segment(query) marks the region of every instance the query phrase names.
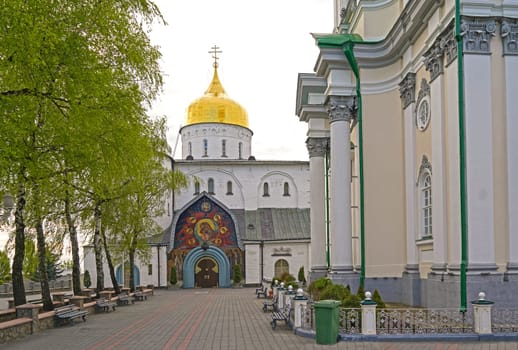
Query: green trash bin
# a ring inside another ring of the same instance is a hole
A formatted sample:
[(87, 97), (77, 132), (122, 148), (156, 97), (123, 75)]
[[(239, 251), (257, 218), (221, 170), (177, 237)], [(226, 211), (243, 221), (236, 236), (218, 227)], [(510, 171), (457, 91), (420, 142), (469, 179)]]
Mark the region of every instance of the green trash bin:
[(321, 301), (317, 301), (314, 305), (316, 321), (316, 343), (325, 345), (337, 343), (339, 323), (339, 308), (340, 302), (335, 300), (323, 300)]

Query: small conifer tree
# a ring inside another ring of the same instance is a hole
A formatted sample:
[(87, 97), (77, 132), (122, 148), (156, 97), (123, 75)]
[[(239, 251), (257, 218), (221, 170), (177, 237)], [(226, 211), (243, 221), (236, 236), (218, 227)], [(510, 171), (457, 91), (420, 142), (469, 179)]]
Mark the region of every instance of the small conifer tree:
[(177, 280), (177, 276), (176, 267), (174, 265), (171, 267), (170, 274), (170, 282), (172, 286), (176, 285), (178, 281)]
[(239, 264), (235, 264), (233, 267), (233, 281), (235, 284), (239, 284), (240, 283), (242, 278), (241, 271), (241, 267)]
[(85, 270), (85, 272), (83, 278), (83, 283), (86, 288), (89, 288), (91, 285), (91, 278), (90, 274), (88, 270)]

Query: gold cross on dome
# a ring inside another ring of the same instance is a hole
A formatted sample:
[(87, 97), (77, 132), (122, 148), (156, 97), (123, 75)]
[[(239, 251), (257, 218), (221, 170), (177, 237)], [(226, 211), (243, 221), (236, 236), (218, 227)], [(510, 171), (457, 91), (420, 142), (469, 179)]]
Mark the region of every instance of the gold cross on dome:
[(209, 52), (212, 56), (214, 59), (213, 67), (215, 68), (219, 67), (218, 66), (217, 60), (220, 58), (216, 56), (218, 53), (222, 53), (222, 51), (218, 49), (221, 49), (215, 45), (214, 45)]

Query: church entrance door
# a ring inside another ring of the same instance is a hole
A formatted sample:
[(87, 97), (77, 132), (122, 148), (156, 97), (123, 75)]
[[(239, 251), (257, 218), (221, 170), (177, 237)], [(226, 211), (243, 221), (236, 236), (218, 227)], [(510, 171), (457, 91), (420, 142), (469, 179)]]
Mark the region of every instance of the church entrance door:
[(197, 262), (195, 268), (195, 281), (197, 287), (206, 288), (217, 287), (219, 278), (219, 267), (217, 262), (213, 259), (209, 257), (201, 257)]

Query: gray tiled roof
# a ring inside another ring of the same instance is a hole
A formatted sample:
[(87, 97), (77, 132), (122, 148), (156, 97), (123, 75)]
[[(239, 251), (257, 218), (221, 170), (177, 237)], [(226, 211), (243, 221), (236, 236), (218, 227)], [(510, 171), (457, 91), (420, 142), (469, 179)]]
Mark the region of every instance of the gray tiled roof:
[(241, 224), (239, 230), (242, 240), (282, 240), (305, 239), (310, 239), (310, 209), (278, 208), (262, 208), (254, 211), (242, 211), (238, 214), (233, 212), (237, 220)]

